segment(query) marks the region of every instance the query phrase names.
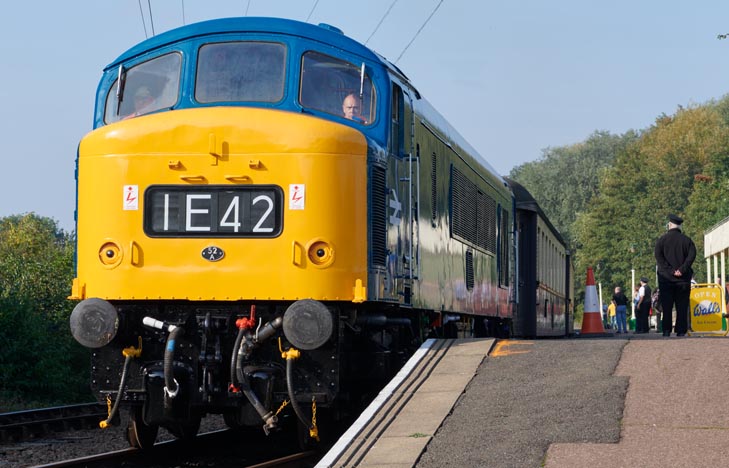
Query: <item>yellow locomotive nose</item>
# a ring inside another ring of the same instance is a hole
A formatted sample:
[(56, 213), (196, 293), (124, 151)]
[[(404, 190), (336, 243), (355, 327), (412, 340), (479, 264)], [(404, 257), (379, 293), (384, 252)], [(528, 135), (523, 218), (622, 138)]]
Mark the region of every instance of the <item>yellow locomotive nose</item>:
[[(97, 297), (111, 301), (147, 299), (164, 300), (296, 300), (305, 297), (323, 301), (356, 299), (352, 289), (358, 279), (367, 286), (368, 199), (367, 142), (362, 133), (348, 126), (308, 116), (266, 109), (223, 107), (211, 107), (154, 114), (101, 127), (86, 136), (79, 148), (77, 276), (71, 298)], [(96, 176), (103, 174), (108, 182), (100, 189)], [(280, 134), (281, 127), (298, 130)]]

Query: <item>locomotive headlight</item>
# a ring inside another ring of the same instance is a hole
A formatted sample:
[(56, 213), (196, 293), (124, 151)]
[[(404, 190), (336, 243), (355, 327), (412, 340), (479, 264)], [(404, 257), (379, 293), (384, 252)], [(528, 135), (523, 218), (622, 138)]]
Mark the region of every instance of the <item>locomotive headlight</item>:
[(320, 267), (329, 267), (334, 261), (334, 247), (327, 241), (320, 239), (313, 239), (307, 246), (307, 253), (309, 261), (315, 266)]
[(97, 298), (89, 298), (81, 301), (73, 310), (70, 317), (70, 326), (73, 337), (83, 346), (91, 348), (99, 348), (106, 345), (113, 340), (116, 335), (119, 324), (119, 318), (115, 307), (107, 301)]
[(333, 325), (332, 315), (325, 305), (318, 301), (307, 299), (303, 299), (295, 302), (289, 306), (284, 315), (283, 322), (283, 330), (287, 340), (296, 347), (303, 350), (314, 350), (324, 345), (332, 335)]
[(121, 263), (123, 256), (121, 247), (115, 242), (111, 241), (106, 241), (101, 247), (98, 254), (100, 262), (105, 266), (109, 268), (113, 268), (117, 266)]

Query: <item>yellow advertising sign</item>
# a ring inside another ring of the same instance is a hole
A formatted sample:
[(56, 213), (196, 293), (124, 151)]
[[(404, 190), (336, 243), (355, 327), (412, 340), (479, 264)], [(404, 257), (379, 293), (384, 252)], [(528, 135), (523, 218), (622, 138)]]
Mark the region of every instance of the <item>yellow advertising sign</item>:
[(726, 335), (728, 331), (722, 330), (722, 318), (725, 311), (725, 302), (723, 292), (723, 288), (718, 284), (700, 284), (693, 287), (690, 294), (690, 324), (692, 333), (718, 333)]

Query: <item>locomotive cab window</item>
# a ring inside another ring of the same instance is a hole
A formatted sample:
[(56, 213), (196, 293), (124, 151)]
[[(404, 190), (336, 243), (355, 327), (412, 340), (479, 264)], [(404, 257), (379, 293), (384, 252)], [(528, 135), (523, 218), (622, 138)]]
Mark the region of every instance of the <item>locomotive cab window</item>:
[(137, 116), (146, 114), (174, 106), (178, 101), (182, 56), (178, 53), (170, 53), (165, 55), (151, 59), (126, 70), (122, 66), (119, 71), (119, 76), (109, 89), (106, 100), (104, 120), (107, 124)]
[(263, 102), (274, 103), (283, 99), (285, 79), (286, 50), (284, 45), (279, 43), (245, 41), (247, 42), (235, 42), (208, 44), (201, 47), (198, 56), (195, 89), (195, 99), (202, 103), (227, 102)]
[(376, 93), (370, 77), (365, 73), (364, 64), (356, 65), (346, 61), (315, 52), (308, 52), (303, 55), (301, 67), (301, 78), (299, 99), (302, 106), (312, 109), (343, 117), (365, 125), (371, 125), (375, 119), (376, 103)]

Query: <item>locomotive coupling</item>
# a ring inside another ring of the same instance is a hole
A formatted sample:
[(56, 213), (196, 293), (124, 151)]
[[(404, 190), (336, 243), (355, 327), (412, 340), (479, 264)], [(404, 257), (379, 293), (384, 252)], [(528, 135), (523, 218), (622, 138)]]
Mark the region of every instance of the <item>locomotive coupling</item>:
[(83, 300), (76, 305), (73, 310), (70, 317), (70, 326), (73, 337), (82, 345), (89, 348), (100, 348), (110, 343), (116, 335), (119, 327), (119, 317), (116, 309), (111, 303), (99, 298), (91, 298)]
[(305, 299), (296, 301), (289, 306), (284, 314), (283, 323), (283, 330), (286, 338), (294, 347), (305, 350), (313, 350), (321, 347), (330, 339), (333, 329), (333, 320), (332, 315), (328, 308), (322, 303), (318, 301), (309, 299)]

